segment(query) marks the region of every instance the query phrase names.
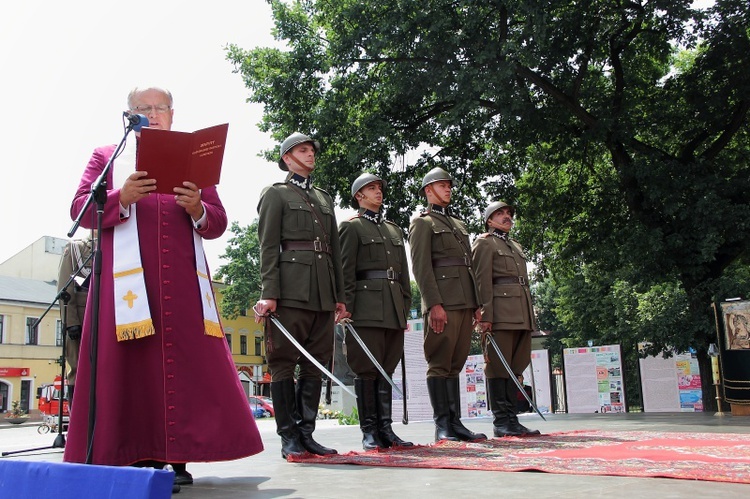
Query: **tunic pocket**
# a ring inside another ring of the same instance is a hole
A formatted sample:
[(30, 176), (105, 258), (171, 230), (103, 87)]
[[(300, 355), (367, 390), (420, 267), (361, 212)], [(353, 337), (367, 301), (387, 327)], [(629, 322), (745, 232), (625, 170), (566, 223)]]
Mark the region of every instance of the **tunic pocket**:
[(301, 232), (312, 233), (313, 229), (312, 213), (306, 203), (298, 201), (288, 201), (288, 214), (285, 215), (282, 225), (285, 229), (288, 229), (294, 232)]
[(520, 285), (512, 284), (503, 284), (493, 286), (493, 322), (498, 323), (507, 323), (518, 324), (524, 322), (521, 311), (524, 310), (522, 300), (522, 289)]
[(443, 302), (443, 306), (447, 306), (460, 305), (465, 303), (466, 299), (460, 279), (460, 271), (458, 267), (441, 267), (435, 269), (435, 276), (439, 291)]
[(385, 268), (386, 263), (384, 242), (381, 236), (361, 236), (360, 241), (364, 253), (367, 257), (368, 263), (368, 267), (381, 267)]
[(353, 318), (355, 322), (355, 328), (357, 320), (370, 321), (383, 321), (383, 305), (382, 292), (383, 280), (367, 280), (365, 281), (358, 281), (356, 285), (354, 310), (353, 313)]
[(281, 293), (281, 298), (286, 299), (306, 302), (310, 300), (311, 275), (313, 262), (313, 252), (307, 251), (288, 251), (280, 253), (279, 264), (279, 270)]

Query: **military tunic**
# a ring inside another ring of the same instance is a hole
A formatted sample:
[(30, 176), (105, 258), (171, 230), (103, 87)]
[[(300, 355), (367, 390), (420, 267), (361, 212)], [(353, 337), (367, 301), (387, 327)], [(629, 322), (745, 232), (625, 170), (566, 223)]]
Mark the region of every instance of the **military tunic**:
[[(276, 299), (279, 322), (324, 366), (332, 356), (335, 303), (344, 301), (343, 277), (340, 262), (340, 247), (333, 201), (329, 194), (313, 185), (310, 180), (290, 172), (285, 182), (273, 184), (262, 192), (258, 207), (259, 217), (258, 227), (262, 288), (261, 299)], [(317, 368), (305, 358), (300, 356), (295, 346), (270, 322), (267, 326), (267, 352), (269, 365), (274, 381), (293, 377), (296, 363), (300, 365), (300, 377), (320, 377)]]
[[(479, 304), (478, 294), (474, 272), (471, 266), (471, 251), (468, 231), (461, 221), (449, 215), (447, 209), (434, 204), (426, 211), (412, 220), (409, 237), (414, 275), (422, 296), (422, 308), (425, 320), (424, 347), (428, 368), (427, 377), (457, 377), (463, 367), (470, 349), (473, 315)], [(449, 317), (443, 333), (438, 334), (429, 327), (429, 310), (436, 305), (442, 305)]]
[[(528, 282), (527, 262), (525, 254), (521, 246), (501, 231), (495, 231), (478, 237), (474, 242), (472, 248), (474, 267), (478, 282), (482, 312), (482, 322), (492, 322), (492, 334), (515, 374), (521, 374), (528, 365), (530, 359), (531, 341), (531, 332), (537, 328), (532, 306), (532, 300)], [(508, 374), (491, 345), (487, 350), (489, 361), (485, 369), (488, 378), (500, 377), (507, 378)]]
[[(347, 310), (351, 313), (354, 327), (375, 357), (390, 376), (403, 355), (403, 332), (407, 325), (407, 315), (411, 302), (410, 280), (403, 234), (400, 228), (391, 222), (383, 219), (380, 214), (361, 208), (357, 216), (340, 224), (339, 230), (342, 252), (342, 262)], [(359, 378), (376, 379), (380, 374), (353, 337), (347, 335), (346, 339), (348, 364)]]
[(92, 239), (72, 241), (66, 245), (60, 263), (58, 277), (58, 292), (75, 274), (75, 279), (66, 289), (70, 298), (66, 309), (63, 304), (60, 300), (61, 314), (65, 314), (63, 322), (67, 330), (72, 330), (73, 337), (69, 334), (65, 344), (65, 358), (68, 365), (67, 381), (69, 385), (75, 385), (80, 343), (80, 338), (85, 312), (88, 289), (88, 284), (85, 280), (90, 273), (93, 261), (89, 258), (92, 251)]

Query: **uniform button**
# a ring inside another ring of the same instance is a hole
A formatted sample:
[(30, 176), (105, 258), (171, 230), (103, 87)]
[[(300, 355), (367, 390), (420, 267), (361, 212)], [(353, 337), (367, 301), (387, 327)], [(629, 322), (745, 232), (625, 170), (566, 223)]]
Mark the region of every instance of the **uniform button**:
[(163, 283), (164, 285), (168, 285), (171, 284), (171, 281), (167, 280), (164, 280)]
[(162, 222), (162, 226), (168, 226), (168, 222)]
[(162, 213), (163, 215), (167, 215), (169, 212), (165, 210), (163, 210)]
[(176, 438), (174, 437), (170, 437), (169, 440), (171, 442), (175, 442), (176, 440)]
[(367, 285), (362, 286), (365, 288), (363, 289), (367, 289)]
[(317, 220), (313, 220), (315, 221), (313, 222), (317, 224), (319, 222)]
[(175, 408), (175, 406), (174, 405), (170, 405), (169, 407), (168, 405), (168, 410), (174, 410)]
[(162, 249), (162, 253), (168, 253), (171, 251), (168, 249)]
[(169, 390), (167, 393), (170, 395), (172, 395), (176, 393), (175, 390)]
[(176, 424), (176, 422), (172, 421), (168, 421), (168, 425), (171, 426), (177, 425)]
[(168, 239), (169, 236), (167, 235), (162, 235), (162, 239)]
[(167, 379), (172, 379), (176, 376), (173, 374), (168, 374), (167, 377)]
[(171, 327), (167, 327), (164, 329), (168, 332), (170, 332), (174, 329)]
[(166, 360), (167, 364), (172, 364), (174, 363), (174, 359), (170, 359), (172, 358)]
[(320, 260), (322, 257), (322, 255), (319, 254), (318, 257)]
[(390, 254), (392, 252), (388, 251), (387, 250), (387, 254)]
[(172, 312), (170, 311), (166, 311), (165, 314), (165, 316), (171, 316), (172, 314)]
[(167, 347), (168, 347), (168, 348), (173, 346), (173, 343), (172, 342), (168, 342), (164, 345)]
[(293, 256), (292, 261), (296, 261), (296, 257), (295, 259)]
[(164, 298), (166, 300), (171, 300), (171, 296), (165, 295)]

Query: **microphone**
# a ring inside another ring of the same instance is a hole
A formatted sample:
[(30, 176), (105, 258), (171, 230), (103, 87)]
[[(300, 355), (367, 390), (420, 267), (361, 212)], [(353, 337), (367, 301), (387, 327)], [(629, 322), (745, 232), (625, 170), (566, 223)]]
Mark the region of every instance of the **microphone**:
[(149, 122), (148, 118), (144, 115), (140, 114), (134, 114), (128, 111), (123, 111), (123, 117), (127, 119), (132, 129), (136, 132), (140, 132), (141, 128), (149, 126)]

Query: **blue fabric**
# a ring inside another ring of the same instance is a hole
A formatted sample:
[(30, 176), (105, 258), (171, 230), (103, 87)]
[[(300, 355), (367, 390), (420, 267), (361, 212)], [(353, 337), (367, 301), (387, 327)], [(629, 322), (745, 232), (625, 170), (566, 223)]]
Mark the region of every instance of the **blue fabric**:
[(90, 498), (105, 499), (170, 499), (175, 472), (148, 468), (119, 467), (79, 464), (19, 461), (5, 459), (0, 461), (0, 498), (31, 498), (80, 499)]

